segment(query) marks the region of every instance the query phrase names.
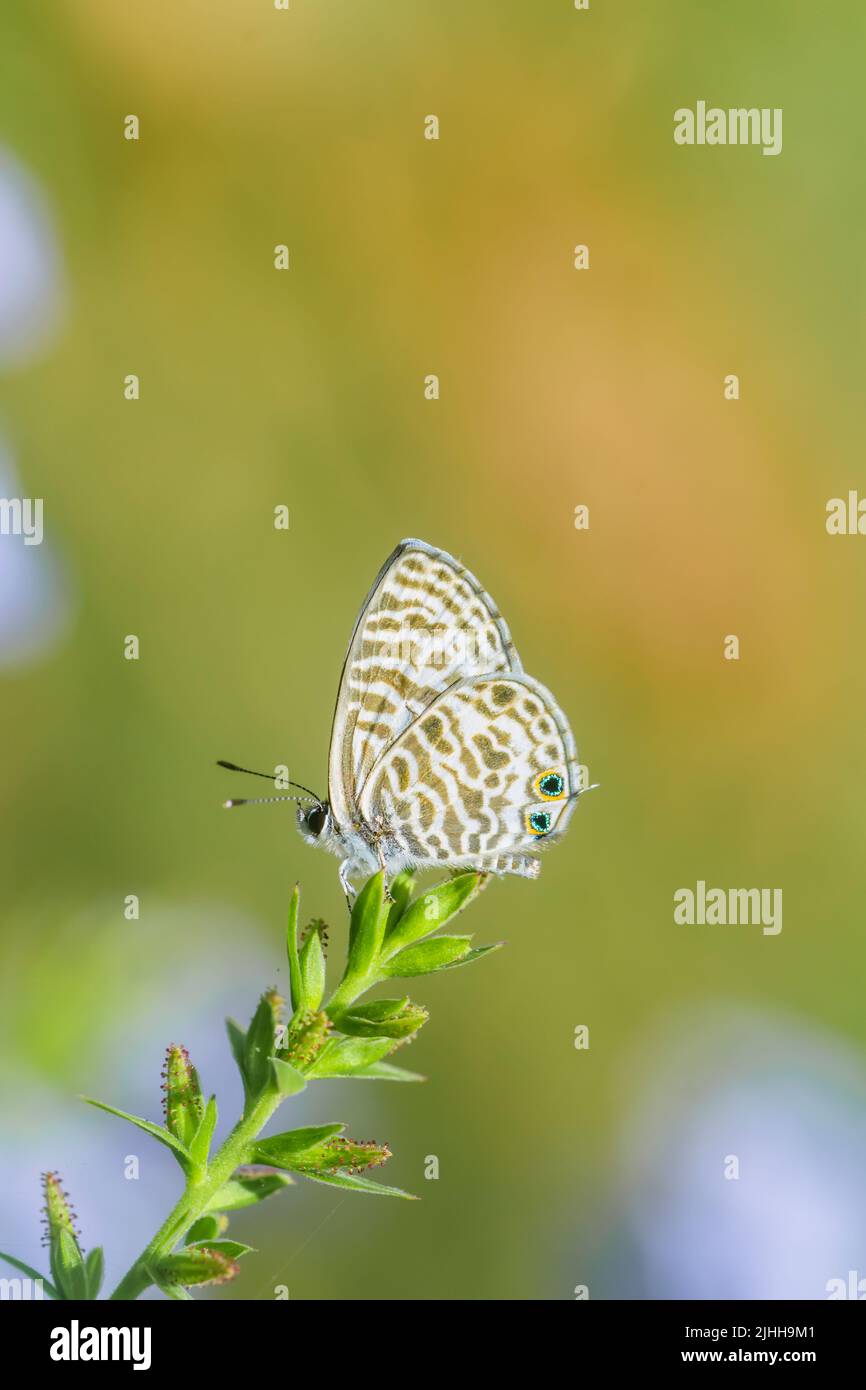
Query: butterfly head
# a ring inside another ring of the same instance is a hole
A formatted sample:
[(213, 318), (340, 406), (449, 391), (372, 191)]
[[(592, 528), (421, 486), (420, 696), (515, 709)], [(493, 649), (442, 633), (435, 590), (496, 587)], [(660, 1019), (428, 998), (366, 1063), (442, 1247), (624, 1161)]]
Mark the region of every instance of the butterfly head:
[(328, 840), (332, 827), (332, 820), (330, 808), (327, 802), (318, 801), (309, 806), (300, 806), (297, 812), (297, 823), (299, 831), (306, 842), (312, 844), (322, 843)]

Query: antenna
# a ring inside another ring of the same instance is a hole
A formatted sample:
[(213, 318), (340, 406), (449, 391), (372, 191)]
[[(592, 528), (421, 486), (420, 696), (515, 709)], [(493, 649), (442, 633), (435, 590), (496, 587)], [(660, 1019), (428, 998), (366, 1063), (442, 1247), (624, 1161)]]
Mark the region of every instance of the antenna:
[[(237, 771), (249, 775), (253, 775), (265, 778), (273, 783), (277, 780), (273, 774), (264, 773), (245, 768), (225, 760), (217, 760), (217, 765), (229, 770)], [(303, 784), (288, 780), (287, 784), (294, 786), (306, 793), (321, 805), (323, 800)], [(284, 798), (266, 798), (262, 800), (278, 800)], [(244, 804), (238, 801), (232, 804)]]
[(305, 802), (307, 798), (302, 798), (291, 796), (275, 796), (270, 797), (247, 799), (232, 799), (228, 800), (223, 803), (223, 808), (230, 809), (251, 804), (267, 804), (276, 802), (289, 801), (300, 803)]

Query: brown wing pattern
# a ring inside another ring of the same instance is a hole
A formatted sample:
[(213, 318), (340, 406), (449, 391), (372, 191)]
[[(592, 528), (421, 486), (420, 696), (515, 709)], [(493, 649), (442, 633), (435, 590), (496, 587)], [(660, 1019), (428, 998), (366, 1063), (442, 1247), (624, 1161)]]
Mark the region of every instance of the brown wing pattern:
[(495, 672), (520, 672), (522, 668), (507, 626), (492, 600), (473, 575), (451, 556), (417, 539), (401, 541), (380, 572), (356, 621), (343, 669), (334, 719), (329, 760), (329, 797), (337, 826), (352, 825), (362, 812), (363, 788), (385, 753), (439, 696), (462, 681)]
[(469, 865), (482, 868), (505, 855), (530, 853), (565, 830), (580, 789), (574, 742), (569, 725), (550, 692), (524, 673), (474, 677), (440, 695), (384, 753), (364, 789), (360, 805), (364, 819), (374, 827), (379, 825), (416, 864), (444, 862), (454, 866)]

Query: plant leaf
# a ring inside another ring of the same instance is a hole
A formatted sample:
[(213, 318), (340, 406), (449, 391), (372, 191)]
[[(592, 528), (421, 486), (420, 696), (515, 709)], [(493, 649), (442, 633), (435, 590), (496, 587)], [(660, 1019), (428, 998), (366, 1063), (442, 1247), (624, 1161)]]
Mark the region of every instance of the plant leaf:
[(479, 873), (464, 873), (456, 876), (439, 884), (415, 900), (396, 921), (386, 937), (381, 955), (382, 961), (388, 960), (398, 951), (438, 930), (460, 911), (478, 892), (482, 877)]
[(275, 1049), (275, 1030), (281, 1001), (275, 992), (269, 991), (262, 995), (246, 1035), (244, 1049), (244, 1072), (248, 1088), (247, 1103), (258, 1098), (273, 1081), (274, 1074), (270, 1065)]
[(252, 1149), (253, 1161), (289, 1169), (293, 1169), (303, 1154), (330, 1137), (345, 1130), (345, 1124), (333, 1123), (319, 1126), (302, 1128), (266, 1138), (257, 1142)]
[(397, 1188), (386, 1186), (356, 1175), (339, 1173), (317, 1173), (307, 1172), (304, 1176), (314, 1181), (354, 1191), (376, 1195), (392, 1196), (410, 1200), (419, 1200), (416, 1196)]
[(259, 1203), (274, 1193), (294, 1183), (294, 1179), (287, 1172), (247, 1173), (240, 1169), (214, 1196), (207, 1205), (206, 1212), (227, 1212), (241, 1209)]
[(210, 1147), (218, 1116), (217, 1105), (215, 1096), (210, 1096), (197, 1130), (190, 1143), (189, 1150), (193, 1162), (199, 1170), (205, 1169), (208, 1161)]
[(320, 931), (315, 923), (310, 929), (299, 955), (300, 993), (298, 1008), (301, 1012), (316, 1012), (319, 1008), (324, 994), (326, 978), (325, 960)]
[(310, 1078), (327, 1078), (351, 1076), (359, 1070), (379, 1061), (395, 1047), (393, 1039), (383, 1038), (366, 1039), (348, 1037), (332, 1040), (323, 1048), (307, 1073)]
[(0, 1251), (0, 1259), (17, 1269), (32, 1279), (42, 1281), (43, 1290), (53, 1299), (57, 1299), (61, 1297), (58, 1290), (47, 1277), (29, 1265), (5, 1252)]
[(407, 872), (402, 872), (394, 877), (388, 885), (388, 889), (391, 900), (386, 927), (385, 935), (386, 939), (406, 910), (411, 900), (415, 884), (414, 876)]
[(471, 936), (437, 936), (405, 948), (392, 957), (382, 968), (383, 974), (389, 977), (408, 977), (433, 973), (455, 963), (470, 952)]
[(102, 1285), (104, 1274), (104, 1256), (102, 1247), (94, 1247), (87, 1254), (84, 1261), (87, 1290), (86, 1298), (90, 1300), (96, 1300)]
[(246, 1042), (246, 1032), (233, 1018), (226, 1018), (226, 1028), (232, 1052), (246, 1090), (247, 1084), (245, 1073), (244, 1058)]
[(296, 1094), (303, 1090), (306, 1085), (306, 1077), (287, 1061), (274, 1057), (271, 1061), (275, 1087), (281, 1096), (286, 1097)]
[(428, 1079), (423, 1075), (381, 1060), (360, 1069), (351, 1073), (352, 1079), (379, 1079), (388, 1081), (409, 1082), (423, 1082)]
[(119, 1109), (108, 1104), (83, 1095), (81, 1099), (97, 1108), (131, 1123), (149, 1134), (174, 1152), (185, 1172), (189, 1170), (190, 1160), (189, 1152), (183, 1144), (164, 1127)]
[(349, 938), (348, 960), (344, 979), (361, 979), (367, 976), (376, 962), (383, 939), (390, 906), (384, 899), (384, 871), (380, 870), (367, 881), (358, 896), (352, 910)]
[(168, 1298), (177, 1301), (194, 1301), (191, 1294), (180, 1284), (174, 1284), (166, 1282), (161, 1282), (157, 1279), (153, 1279), (157, 1286)]
[(287, 934), (287, 950), (289, 967), (290, 989), (290, 996), (293, 1012), (297, 1012), (300, 1007), (301, 991), (301, 981), (298, 950), (298, 922), (300, 891), (299, 884), (296, 883), (290, 901)]
[(201, 1217), (195, 1221), (186, 1234), (184, 1243), (188, 1245), (211, 1240), (218, 1238), (229, 1222), (227, 1217), (222, 1217), (218, 1214), (211, 1214)]
[(50, 1261), (54, 1283), (63, 1300), (86, 1300), (88, 1296), (87, 1287), (87, 1275), (81, 1250), (74, 1235), (67, 1228), (61, 1228), (52, 1233), (50, 1244)]
[(453, 961), (440, 967), (442, 970), (461, 967), (474, 961), (489, 953), (500, 949), (504, 946), (505, 942), (497, 942), (481, 947), (472, 949), (464, 955)]
[(362, 1005), (351, 1005), (350, 1009), (353, 1015), (372, 1022), (389, 1020), (397, 1016), (409, 1005), (410, 1001), (408, 995), (398, 999), (381, 999)]

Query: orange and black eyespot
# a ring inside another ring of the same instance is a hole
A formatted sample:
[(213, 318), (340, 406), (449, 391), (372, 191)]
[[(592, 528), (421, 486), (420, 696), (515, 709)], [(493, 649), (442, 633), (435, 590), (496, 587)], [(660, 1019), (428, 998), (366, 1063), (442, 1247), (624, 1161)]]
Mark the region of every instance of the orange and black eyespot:
[(565, 780), (561, 774), (554, 770), (550, 770), (540, 775), (536, 780), (535, 787), (537, 792), (543, 799), (550, 800), (562, 799), (565, 794)]
[(546, 811), (533, 811), (527, 815), (526, 822), (527, 830), (533, 835), (537, 837), (541, 837), (549, 833), (552, 825), (552, 818), (550, 813)]

